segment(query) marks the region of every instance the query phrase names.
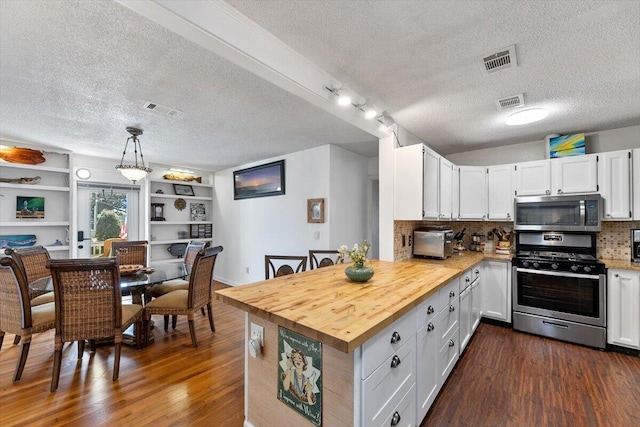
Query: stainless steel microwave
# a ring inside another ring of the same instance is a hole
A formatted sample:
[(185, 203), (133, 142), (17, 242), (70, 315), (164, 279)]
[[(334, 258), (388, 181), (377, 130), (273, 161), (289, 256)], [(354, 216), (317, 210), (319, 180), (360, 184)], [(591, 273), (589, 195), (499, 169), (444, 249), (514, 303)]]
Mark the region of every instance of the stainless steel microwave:
[(586, 232), (597, 232), (601, 230), (601, 219), (603, 212), (603, 203), (600, 194), (584, 194), (580, 195), (550, 196), (536, 196), (516, 197), (514, 211), (514, 230), (519, 231), (563, 231)]

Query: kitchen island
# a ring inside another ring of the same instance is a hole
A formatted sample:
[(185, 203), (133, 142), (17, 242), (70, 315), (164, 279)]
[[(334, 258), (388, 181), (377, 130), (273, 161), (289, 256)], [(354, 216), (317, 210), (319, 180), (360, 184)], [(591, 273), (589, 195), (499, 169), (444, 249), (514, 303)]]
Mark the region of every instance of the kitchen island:
[[(385, 421), (386, 414), (378, 414), (384, 409), (390, 409), (390, 416), (399, 416), (395, 408), (404, 403), (410, 406), (400, 425), (415, 425), (415, 397), (416, 333), (421, 317), (417, 310), (439, 297), (445, 289), (447, 295), (460, 293), (457, 278), (465, 271), (483, 260), (482, 254), (471, 254), (461, 257), (452, 257), (444, 262), (413, 260), (398, 262), (370, 261), (376, 273), (368, 283), (351, 283), (344, 274), (345, 265), (332, 266), (215, 292), (217, 299), (246, 312), (246, 335), (248, 340), (252, 323), (264, 327), (262, 353), (253, 358), (245, 350), (245, 426), (250, 427), (314, 425), (278, 399), (279, 369), (283, 362), (278, 340), (280, 326), (322, 344), (321, 422), (323, 426), (371, 425), (371, 421)], [(386, 379), (379, 380), (380, 387), (367, 391), (387, 359), (387, 351), (392, 365), (398, 387), (390, 392), (385, 389)], [(404, 358), (394, 362), (395, 352), (404, 354)], [(388, 332), (391, 336), (391, 346), (386, 336)]]

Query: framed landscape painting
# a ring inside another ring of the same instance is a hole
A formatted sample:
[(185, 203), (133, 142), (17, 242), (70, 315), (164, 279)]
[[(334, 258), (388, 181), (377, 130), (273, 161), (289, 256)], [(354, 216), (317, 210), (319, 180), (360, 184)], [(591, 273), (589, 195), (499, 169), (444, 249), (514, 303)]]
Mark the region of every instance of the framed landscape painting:
[(278, 161), (262, 165), (233, 172), (234, 182), (234, 200), (262, 197), (281, 195), (285, 194), (285, 160)]

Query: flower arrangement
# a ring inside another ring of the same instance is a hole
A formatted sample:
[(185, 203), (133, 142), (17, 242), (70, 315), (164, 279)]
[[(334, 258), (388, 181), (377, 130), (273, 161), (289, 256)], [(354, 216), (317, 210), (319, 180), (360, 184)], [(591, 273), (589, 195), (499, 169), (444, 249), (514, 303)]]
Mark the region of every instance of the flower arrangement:
[(359, 244), (354, 244), (353, 249), (349, 250), (346, 245), (342, 245), (338, 250), (341, 260), (344, 261), (347, 256), (359, 267), (362, 267), (366, 259), (369, 250), (371, 245), (366, 239), (363, 243)]

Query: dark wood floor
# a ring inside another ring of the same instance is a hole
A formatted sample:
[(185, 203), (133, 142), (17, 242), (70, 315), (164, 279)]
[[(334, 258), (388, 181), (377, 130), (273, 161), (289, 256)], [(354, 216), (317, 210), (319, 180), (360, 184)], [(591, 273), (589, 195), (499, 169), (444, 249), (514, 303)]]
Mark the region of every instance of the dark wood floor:
[[(131, 426), (174, 426), (179, 425), (241, 427), (243, 423), (244, 401), (244, 313), (214, 300), (216, 332), (210, 333), (206, 317), (196, 316), (197, 330), (200, 346), (196, 350), (191, 347), (186, 319), (179, 318), (177, 330), (166, 333), (160, 328), (155, 329), (156, 341), (142, 352), (126, 346), (123, 350), (119, 381), (112, 383), (113, 346), (101, 346), (95, 354), (86, 351), (81, 362), (76, 362), (76, 346), (65, 345), (59, 389), (54, 393), (49, 392), (53, 360), (53, 333), (49, 332), (35, 335), (22, 380), (16, 383), (11, 382), (18, 354), (12, 335), (6, 334), (0, 353), (0, 426), (106, 425)], [(591, 349), (519, 333), (497, 326), (481, 324), (465, 353), (421, 426), (640, 426), (640, 358)], [(155, 324), (163, 324), (159, 316)]]
[(627, 427), (640, 426), (640, 357), (602, 351), (513, 331), (503, 327), (482, 323), (421, 426), (605, 426)]

